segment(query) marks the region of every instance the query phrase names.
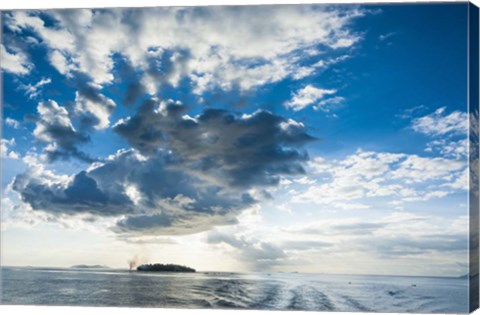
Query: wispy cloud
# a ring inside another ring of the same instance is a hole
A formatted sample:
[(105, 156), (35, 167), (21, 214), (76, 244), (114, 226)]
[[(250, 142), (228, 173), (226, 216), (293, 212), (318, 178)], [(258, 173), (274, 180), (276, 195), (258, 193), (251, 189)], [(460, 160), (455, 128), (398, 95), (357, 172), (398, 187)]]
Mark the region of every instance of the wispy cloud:
[(462, 135), (466, 135), (468, 131), (468, 117), (467, 113), (456, 111), (449, 114), (446, 113), (446, 107), (441, 107), (434, 112), (428, 115), (416, 118), (412, 122), (412, 129), (417, 132), (430, 136), (437, 136), (451, 134)]
[(45, 85), (49, 84), (52, 82), (50, 78), (42, 78), (41, 80), (34, 84), (22, 85), (19, 86), (20, 89), (24, 90), (26, 95), (31, 99), (34, 99), (38, 97), (41, 91), (41, 88)]
[(324, 101), (322, 104), (316, 103), (327, 95), (335, 94), (337, 90), (333, 89), (326, 89), (318, 88), (312, 85), (308, 85), (303, 88), (299, 90), (292, 94), (292, 99), (284, 104), (285, 107), (293, 109), (295, 111), (299, 111), (304, 109), (309, 106), (314, 105), (318, 108), (325, 106), (328, 103)]

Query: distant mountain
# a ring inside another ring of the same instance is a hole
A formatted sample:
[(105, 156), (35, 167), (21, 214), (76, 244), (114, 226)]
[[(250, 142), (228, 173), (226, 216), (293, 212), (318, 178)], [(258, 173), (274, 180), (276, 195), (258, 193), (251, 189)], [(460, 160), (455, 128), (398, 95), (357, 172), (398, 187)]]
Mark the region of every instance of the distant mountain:
[(86, 265), (83, 264), (79, 265), (75, 265), (70, 267), (70, 268), (75, 269), (105, 269), (109, 268), (108, 266), (100, 265)]
[(137, 271), (148, 272), (196, 272), (196, 270), (192, 268), (184, 266), (172, 264), (145, 264), (137, 267)]

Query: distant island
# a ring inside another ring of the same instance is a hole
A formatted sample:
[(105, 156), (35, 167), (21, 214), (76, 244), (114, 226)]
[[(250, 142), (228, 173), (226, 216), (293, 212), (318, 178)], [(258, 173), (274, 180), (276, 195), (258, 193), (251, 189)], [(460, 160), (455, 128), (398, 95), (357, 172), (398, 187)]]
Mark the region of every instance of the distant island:
[(75, 269), (105, 269), (109, 268), (108, 266), (100, 265), (86, 265), (83, 264), (79, 265), (75, 265), (70, 267), (70, 268)]
[(192, 268), (184, 266), (172, 264), (144, 264), (137, 267), (137, 271), (146, 272), (192, 272), (192, 273), (196, 272), (196, 270)]

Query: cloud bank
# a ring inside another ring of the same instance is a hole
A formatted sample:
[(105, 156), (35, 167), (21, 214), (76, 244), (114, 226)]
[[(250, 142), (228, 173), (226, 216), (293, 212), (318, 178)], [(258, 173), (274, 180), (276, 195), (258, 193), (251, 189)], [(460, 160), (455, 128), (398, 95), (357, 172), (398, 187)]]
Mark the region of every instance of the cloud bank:
[[(249, 206), (268, 196), (265, 188), (278, 185), (281, 175), (296, 175), (305, 173), (302, 165), (309, 157), (302, 148), (305, 143), (313, 140), (301, 123), (262, 110), (252, 114), (239, 116), (224, 110), (207, 109), (195, 117), (186, 116), (187, 107), (178, 102), (150, 99), (142, 105), (136, 115), (117, 122), (113, 129), (128, 141), (132, 149), (121, 150), (104, 161), (93, 163), (89, 168), (66, 179), (46, 176), (43, 168), (35, 164), (36, 171), (29, 170), (15, 178), (12, 186), (34, 210), (73, 215), (83, 213), (89, 213), (94, 215), (119, 217), (115, 232), (170, 234), (190, 234), (209, 229), (217, 225), (236, 224), (236, 215)], [(35, 134), (39, 140), (52, 141), (63, 150), (74, 150), (76, 142), (83, 141), (71, 124), (65, 111), (52, 101), (38, 106), (42, 119), (38, 121)]]

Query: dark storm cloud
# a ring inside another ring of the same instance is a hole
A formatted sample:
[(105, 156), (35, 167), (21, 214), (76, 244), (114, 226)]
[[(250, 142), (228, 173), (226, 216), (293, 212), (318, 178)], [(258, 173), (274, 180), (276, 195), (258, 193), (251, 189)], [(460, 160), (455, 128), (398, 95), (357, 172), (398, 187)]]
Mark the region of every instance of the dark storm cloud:
[(303, 125), (265, 111), (258, 111), (251, 115), (236, 116), (225, 110), (217, 109), (207, 109), (194, 118), (184, 116), (187, 110), (187, 106), (171, 101), (159, 101), (149, 100), (143, 104), (136, 115), (114, 125), (114, 131), (126, 138), (130, 145), (146, 155), (153, 155), (160, 148), (170, 149), (183, 160), (192, 172), (196, 172), (227, 185), (240, 188), (255, 186), (277, 185), (281, 174), (293, 175), (305, 173), (301, 163), (308, 159), (307, 153), (300, 148), (303, 144), (314, 139), (307, 134)]
[(226, 192), (222, 187), (211, 185), (184, 172), (181, 162), (171, 154), (160, 151), (154, 156), (147, 159), (132, 150), (121, 152), (104, 162), (96, 164), (91, 170), (78, 173), (65, 185), (56, 180), (47, 180), (43, 176), (33, 175), (29, 172), (16, 176), (12, 188), (19, 193), (23, 201), (29, 203), (34, 210), (42, 210), (47, 212), (71, 214), (87, 213), (103, 216), (112, 216), (125, 215), (128, 216), (120, 220), (114, 230), (118, 232), (153, 234), (190, 234), (210, 229), (218, 225), (228, 225), (237, 223), (235, 216), (241, 211), (255, 202), (249, 194), (244, 192), (238, 193)]
[[(262, 199), (270, 197), (264, 186), (277, 185), (282, 174), (300, 174), (304, 172), (302, 164), (308, 157), (301, 145), (313, 139), (306, 132), (302, 124), (262, 111), (238, 117), (225, 110), (208, 109), (194, 118), (186, 116), (187, 107), (178, 102), (149, 100), (139, 108), (137, 114), (116, 124), (113, 129), (125, 138), (134, 149), (120, 151), (114, 156), (91, 165), (89, 169), (61, 182), (57, 179), (47, 180), (40, 175), (31, 176), (28, 172), (15, 178), (13, 187), (33, 209), (65, 214), (87, 213), (103, 216), (122, 216), (114, 228), (115, 232), (137, 234), (190, 234), (211, 229), (215, 226), (237, 224), (237, 214)], [(52, 116), (50, 112), (44, 114), (46, 120), (53, 119), (74, 131), (66, 109), (53, 106), (60, 115)], [(54, 141), (50, 131), (46, 140)]]
[(105, 216), (129, 213), (133, 212), (133, 205), (126, 195), (118, 192), (107, 191), (103, 191), (99, 189), (96, 181), (86, 172), (83, 171), (74, 176), (73, 180), (68, 185), (64, 186), (57, 183), (52, 183), (41, 178), (30, 176), (28, 172), (17, 176), (13, 181), (12, 188), (19, 192), (23, 201), (28, 203), (35, 210), (42, 210), (47, 212), (71, 214), (88, 213)]

